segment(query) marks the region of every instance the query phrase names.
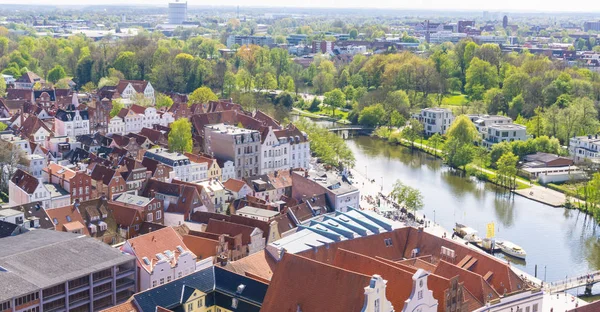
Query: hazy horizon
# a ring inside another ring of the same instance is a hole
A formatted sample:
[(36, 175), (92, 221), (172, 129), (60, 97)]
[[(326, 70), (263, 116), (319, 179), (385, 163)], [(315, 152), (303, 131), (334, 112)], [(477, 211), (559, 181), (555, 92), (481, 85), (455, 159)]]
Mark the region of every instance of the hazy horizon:
[[(600, 15), (600, 2), (588, 2), (578, 6), (567, 7), (563, 3), (538, 0), (523, 1), (519, 0), (512, 0), (484, 2), (472, 0), (466, 0), (454, 2), (439, 0), (421, 0), (411, 1), (410, 5), (403, 5), (397, 1), (387, 0), (377, 1), (375, 5), (365, 5), (365, 1), (353, 0), (345, 0), (342, 5), (339, 0), (289, 0), (284, 2), (277, 0), (256, 0), (244, 1), (222, 0), (216, 5), (211, 1), (188, 1), (188, 7), (200, 6), (215, 7), (239, 6), (243, 8), (256, 8), (265, 7), (272, 8), (333, 9), (337, 8), (344, 9), (382, 9), (405, 10), (434, 11), (480, 12), (487, 11), (491, 12), (540, 13), (571, 13), (596, 14)], [(77, 7), (110, 5), (121, 6), (167, 7), (169, 0), (131, 0), (126, 3), (116, 0), (107, 0), (103, 2), (84, 0), (75, 1), (71, 0), (35, 0), (24, 4), (19, 0), (0, 0), (0, 4), (31, 6), (39, 5), (52, 6), (77, 6)]]

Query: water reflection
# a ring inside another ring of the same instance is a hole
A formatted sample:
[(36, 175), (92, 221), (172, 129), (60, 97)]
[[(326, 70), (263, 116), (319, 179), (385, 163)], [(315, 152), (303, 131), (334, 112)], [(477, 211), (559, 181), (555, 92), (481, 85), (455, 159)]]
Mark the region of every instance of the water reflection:
[[(547, 281), (553, 281), (600, 269), (600, 243), (597, 237), (598, 224), (580, 211), (554, 208), (511, 194), (489, 183), (484, 183), (471, 178), (467, 178), (443, 165), (441, 161), (430, 155), (400, 146), (392, 146), (383, 141), (367, 137), (359, 137), (348, 141), (349, 146), (355, 153), (357, 169), (362, 172), (367, 165), (368, 175), (379, 182), (382, 176), (385, 182), (384, 192), (390, 192), (394, 181), (398, 179), (420, 190), (424, 196), (424, 204), (423, 213), (428, 216), (435, 216), (437, 222), (447, 229), (452, 229), (456, 222), (463, 223), (477, 230), (484, 236), (487, 223), (492, 222), (496, 224), (496, 238), (510, 241), (523, 247), (528, 254), (526, 262), (510, 261), (515, 265), (534, 275), (536, 265), (540, 268), (547, 267)], [(504, 259), (502, 254), (496, 254), (497, 257)]]

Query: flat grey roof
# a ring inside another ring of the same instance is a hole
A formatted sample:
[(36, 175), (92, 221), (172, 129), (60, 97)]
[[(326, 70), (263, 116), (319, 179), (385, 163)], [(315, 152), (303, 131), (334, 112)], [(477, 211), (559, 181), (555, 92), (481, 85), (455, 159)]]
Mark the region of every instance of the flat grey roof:
[(488, 128), (492, 129), (501, 130), (526, 130), (526, 127), (522, 125), (516, 124), (493, 124), (488, 126)]
[(62, 283), (101, 270), (136, 259), (134, 257), (123, 253), (119, 250), (111, 247), (96, 239), (82, 235), (50, 230), (38, 229), (15, 236), (0, 239), (0, 284), (2, 288), (0, 292), (0, 302), (11, 298)]
[(237, 210), (237, 214), (241, 214), (239, 213), (245, 214), (252, 215), (269, 218), (276, 216), (280, 213), (279, 212), (265, 209), (248, 206), (242, 208)]

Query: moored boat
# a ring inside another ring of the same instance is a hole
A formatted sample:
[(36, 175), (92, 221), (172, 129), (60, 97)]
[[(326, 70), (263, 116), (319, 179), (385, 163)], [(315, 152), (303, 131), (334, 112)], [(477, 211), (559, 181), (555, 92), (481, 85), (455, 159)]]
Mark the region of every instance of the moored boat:
[(496, 244), (500, 249), (500, 250), (506, 254), (516, 258), (525, 259), (526, 257), (526, 253), (524, 249), (517, 245), (511, 242), (507, 241), (497, 241)]
[(454, 229), (454, 231), (457, 235), (465, 240), (470, 243), (475, 244), (480, 244), (482, 243), (482, 239), (476, 234), (479, 233), (475, 230), (462, 224), (456, 223), (456, 225)]

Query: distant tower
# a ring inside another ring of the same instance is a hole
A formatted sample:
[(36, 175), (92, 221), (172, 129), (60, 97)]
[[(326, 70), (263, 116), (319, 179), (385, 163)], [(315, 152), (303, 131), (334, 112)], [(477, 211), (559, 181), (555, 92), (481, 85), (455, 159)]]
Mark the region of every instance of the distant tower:
[(506, 29), (508, 25), (508, 19), (507, 15), (504, 15), (503, 20), (503, 28)]
[(429, 20), (426, 20), (426, 26), (425, 39), (427, 43), (430, 43), (430, 33), (429, 24)]
[(171, 24), (183, 24), (187, 17), (187, 3), (186, 1), (180, 2), (179, 0), (175, 0), (175, 2), (170, 2), (169, 4), (168, 15), (168, 23)]
[(126, 21), (126, 15), (124, 14), (122, 14), (122, 23), (125, 23)]

